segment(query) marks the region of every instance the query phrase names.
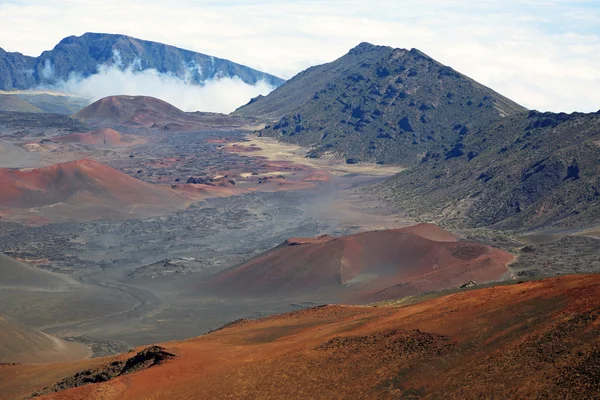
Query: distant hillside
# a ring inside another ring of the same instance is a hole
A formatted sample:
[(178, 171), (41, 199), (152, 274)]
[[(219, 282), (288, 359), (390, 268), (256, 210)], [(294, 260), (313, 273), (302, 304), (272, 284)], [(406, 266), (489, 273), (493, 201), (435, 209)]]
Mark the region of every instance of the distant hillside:
[(416, 50), (399, 49), (362, 43), (341, 58), (331, 63), (313, 67), (299, 74), (265, 97), (256, 98), (249, 104), (237, 110), (236, 114), (274, 120), (273, 124), (261, 131), (263, 135), (313, 148), (312, 157), (330, 153), (357, 161), (368, 161), (409, 165), (418, 162), (422, 154), (428, 151), (447, 151), (463, 136), (507, 116), (526, 112), (521, 106)]
[(10, 94), (0, 94), (0, 111), (18, 112), (35, 113), (39, 113), (43, 112), (42, 110), (18, 96)]
[(78, 97), (35, 92), (4, 92), (0, 94), (0, 111), (24, 112), (29, 113), (46, 113), (70, 115), (76, 112), (89, 104), (89, 100)]
[(50, 219), (87, 220), (106, 218), (128, 218), (132, 216), (153, 215), (184, 208), (190, 203), (187, 198), (164, 186), (145, 183), (126, 174), (94, 161), (85, 159), (76, 161), (28, 170), (0, 169), (0, 215), (13, 216), (37, 216)]
[(73, 118), (99, 126), (106, 126), (119, 125), (133, 127), (150, 127), (173, 131), (189, 131), (198, 130), (208, 127), (223, 127), (238, 128), (250, 124), (256, 124), (255, 119), (215, 113), (195, 112), (185, 112), (162, 100), (148, 96), (110, 96), (101, 99), (75, 113)]
[(564, 227), (600, 224), (600, 112), (593, 114), (556, 114), (531, 111), (528, 115), (509, 117), (486, 128), (467, 133), (448, 152), (432, 151), (423, 154), (419, 163), (379, 186), (376, 191), (390, 202), (413, 214), (434, 221), (446, 221), (468, 226), (494, 226), (499, 228), (524, 229), (547, 227), (557, 223)]
[(114, 65), (122, 69), (132, 66), (140, 70), (155, 69), (162, 73), (167, 73), (186, 79), (195, 84), (201, 84), (206, 81), (215, 78), (236, 76), (248, 84), (253, 84), (263, 80), (275, 87), (280, 85), (285, 81), (276, 77), (230, 61), (159, 43), (142, 40), (123, 35), (95, 33), (87, 33), (79, 37), (73, 36), (65, 38), (52, 50), (43, 52), (38, 58), (25, 56), (19, 53), (8, 53), (0, 48), (0, 90), (9, 90), (30, 89), (42, 84), (50, 85), (62, 80), (66, 80), (73, 74), (82, 77), (87, 77), (96, 73), (99, 65)]
[(17, 96), (45, 113), (71, 115), (90, 104), (88, 99), (75, 96), (33, 92), (34, 93), (25, 92), (14, 94)]

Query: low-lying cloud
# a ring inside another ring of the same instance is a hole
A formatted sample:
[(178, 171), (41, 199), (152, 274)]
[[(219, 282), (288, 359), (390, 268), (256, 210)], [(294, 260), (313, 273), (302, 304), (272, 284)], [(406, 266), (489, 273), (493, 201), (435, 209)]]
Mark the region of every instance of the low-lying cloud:
[[(92, 102), (111, 95), (140, 95), (156, 97), (169, 103), (185, 111), (198, 111), (228, 113), (247, 103), (250, 99), (259, 95), (266, 95), (274, 89), (264, 81), (259, 81), (255, 86), (246, 83), (236, 76), (215, 78), (204, 82), (203, 86), (191, 82), (187, 78), (159, 72), (155, 69), (140, 70), (135, 63), (123, 69), (118, 62), (112, 65), (100, 65), (96, 74), (84, 78), (73, 74), (67, 81), (62, 81), (53, 85), (52, 89), (86, 98)], [(51, 70), (51, 65), (44, 69), (47, 76)]]

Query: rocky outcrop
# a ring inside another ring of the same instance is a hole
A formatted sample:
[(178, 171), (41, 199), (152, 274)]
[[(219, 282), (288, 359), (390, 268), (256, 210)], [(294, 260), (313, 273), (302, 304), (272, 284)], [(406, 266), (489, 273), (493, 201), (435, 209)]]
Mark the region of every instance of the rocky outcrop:
[(214, 179), (209, 177), (204, 178), (202, 177), (191, 177), (187, 180), (186, 184), (200, 184), (212, 186), (215, 186), (214, 181)]
[(175, 356), (168, 352), (163, 348), (159, 346), (151, 346), (124, 361), (115, 361), (97, 368), (80, 371), (73, 376), (66, 378), (52, 386), (44, 389), (32, 395), (34, 397), (95, 383), (106, 382), (124, 375), (147, 369), (162, 363), (167, 360)]

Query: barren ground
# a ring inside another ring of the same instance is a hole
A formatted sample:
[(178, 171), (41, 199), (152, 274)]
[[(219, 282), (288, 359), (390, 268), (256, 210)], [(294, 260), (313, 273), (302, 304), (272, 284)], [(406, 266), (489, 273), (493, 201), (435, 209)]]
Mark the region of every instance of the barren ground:
[[(324, 234), (340, 236), (372, 230), (403, 227), (412, 223), (402, 212), (372, 198), (363, 188), (386, 179), (402, 168), (367, 164), (349, 165), (334, 159), (308, 159), (303, 148), (280, 144), (270, 139), (248, 136), (244, 130), (207, 129), (184, 132), (114, 126), (121, 134), (139, 136), (141, 145), (130, 147), (90, 146), (79, 143), (56, 143), (42, 140), (91, 131), (96, 129), (62, 117), (0, 114), (0, 154), (10, 153), (12, 157), (1, 157), (0, 167), (38, 167), (86, 158), (100, 162), (145, 182), (165, 186), (198, 200), (187, 209), (178, 211), (166, 208), (161, 215), (146, 218), (112, 219), (89, 218), (87, 222), (60, 222), (49, 224), (9, 218), (0, 221), (0, 251), (44, 270), (66, 275), (74, 284), (63, 290), (44, 291), (19, 288), (0, 288), (0, 313), (31, 328), (84, 344), (97, 356), (121, 352), (131, 347), (197, 336), (232, 320), (258, 317), (317, 305), (322, 300), (304, 296), (285, 296), (281, 298), (231, 298), (210, 296), (201, 290), (201, 283), (218, 271), (244, 262), (292, 237), (311, 237)], [(553, 237), (534, 247), (534, 252), (523, 251), (526, 239), (490, 231), (463, 234), (465, 238), (478, 240), (512, 252), (520, 257), (510, 268), (522, 279), (572, 272), (587, 272), (596, 268), (598, 241), (592, 233), (586, 236)], [(205, 184), (185, 184), (192, 176)]]
[[(292, 237), (307, 237), (323, 234), (344, 235), (368, 230), (399, 227), (409, 224), (403, 215), (378, 202), (369, 200), (355, 189), (384, 179), (397, 170), (367, 165), (361, 167), (306, 161), (296, 148), (281, 149), (282, 156), (272, 152), (260, 150), (238, 152), (231, 149), (232, 142), (249, 148), (256, 143), (246, 141), (244, 131), (205, 130), (197, 132), (175, 132), (115, 127), (122, 134), (140, 136), (146, 144), (125, 148), (90, 146), (79, 143), (57, 143), (51, 138), (89, 131), (93, 128), (61, 125), (44, 130), (36, 124), (18, 128), (18, 121), (7, 117), (0, 124), (0, 144), (29, 156), (30, 164), (17, 166), (37, 167), (86, 158), (103, 163), (146, 182), (166, 186), (182, 193), (209, 193), (204, 201), (199, 201), (183, 211), (165, 210), (164, 215), (146, 218), (43, 224), (11, 220), (0, 221), (0, 241), (3, 253), (45, 270), (69, 276), (77, 285), (61, 291), (44, 292), (13, 288), (0, 290), (0, 306), (3, 314), (35, 329), (86, 344), (97, 355), (109, 354), (139, 345), (200, 335), (229, 321), (304, 308), (316, 304), (309, 298), (231, 300), (207, 296), (198, 289), (205, 278), (224, 268), (238, 264)], [(236, 185), (226, 191), (211, 185), (185, 185), (189, 177), (234, 180)], [(277, 146), (262, 140), (263, 147)], [(297, 154), (291, 159), (284, 154)]]

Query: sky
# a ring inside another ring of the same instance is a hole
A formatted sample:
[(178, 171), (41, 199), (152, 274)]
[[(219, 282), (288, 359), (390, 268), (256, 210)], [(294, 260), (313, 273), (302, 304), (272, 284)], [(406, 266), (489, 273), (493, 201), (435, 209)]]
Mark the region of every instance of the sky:
[(478, 0), (362, 0), (294, 0), (288, 1), (262, 0), (128, 0), (0, 0), (0, 46), (7, 51), (18, 51), (34, 57), (51, 48), (64, 37), (89, 32), (122, 33), (142, 39), (157, 41), (231, 60), (287, 79), (312, 65), (333, 61), (361, 42), (405, 48), (415, 48), (527, 107), (543, 111), (590, 112), (600, 110), (600, 0)]

